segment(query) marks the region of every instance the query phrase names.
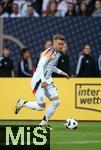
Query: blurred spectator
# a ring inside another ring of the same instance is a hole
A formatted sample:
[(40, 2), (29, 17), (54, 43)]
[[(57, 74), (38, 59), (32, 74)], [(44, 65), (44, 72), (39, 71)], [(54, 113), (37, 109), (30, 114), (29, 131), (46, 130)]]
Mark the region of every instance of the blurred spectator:
[(19, 13), (19, 8), (18, 4), (14, 3), (12, 5), (12, 12), (10, 16), (11, 18), (18, 17), (22, 17), (21, 13)]
[(76, 4), (78, 0), (66, 0), (66, 2), (70, 2), (74, 4)]
[(101, 17), (101, 0), (96, 0), (95, 3), (95, 10), (92, 14), (93, 17)]
[[(51, 40), (46, 40), (45, 44), (44, 45), (43, 51), (53, 46), (53, 44)], [(42, 51), (39, 56), (37, 58), (37, 62), (35, 68), (36, 68), (39, 61), (40, 57), (42, 53)], [(35, 69), (34, 68), (34, 70), (35, 70)]]
[(9, 17), (9, 14), (6, 12), (4, 12), (4, 8), (0, 3), (0, 17), (5, 17), (3, 18), (8, 17)]
[[(40, 4), (39, 4), (39, 1), (36, 1), (36, 0), (30, 0), (30, 1), (26, 1), (26, 0), (14, 0), (14, 3), (18, 4), (19, 7), (19, 12), (22, 14), (22, 16), (25, 16), (25, 17), (38, 17), (40, 15), (37, 12), (35, 8), (37, 8), (37, 7), (39, 8)], [(39, 6), (36, 6), (36, 4)], [(41, 1), (40, 1), (41, 4)], [(37, 2), (37, 3), (34, 2)], [(39, 4), (39, 5), (38, 4)], [(40, 12), (40, 11), (39, 11)]]
[(65, 15), (68, 9), (67, 4), (67, 0), (60, 0), (58, 5), (57, 10), (61, 12), (62, 16), (66, 16)]
[(0, 56), (0, 77), (13, 77), (14, 75), (13, 66), (13, 62), (11, 58), (10, 60), (10, 53), (11, 53), (9, 48), (7, 47), (5, 47), (2, 51), (2, 56)]
[(79, 15), (82, 16), (87, 16), (88, 14), (88, 7), (87, 2), (86, 4), (84, 0), (83, 2), (81, 2), (80, 6), (80, 10)]
[(27, 15), (25, 16), (30, 17), (39, 17), (39, 15), (34, 8), (33, 5), (28, 5)]
[(45, 50), (51, 47), (52, 47), (53, 44), (51, 40), (48, 40), (46, 41), (44, 46)]
[(13, 0), (13, 4), (14, 3), (18, 4), (19, 8), (19, 10), (21, 10), (24, 4), (30, 4), (30, 2), (25, 0)]
[(49, 0), (43, 0), (42, 8), (42, 12), (46, 12), (48, 6)]
[[(75, 4), (76, 4), (77, 0), (55, 0), (56, 3), (57, 1), (57, 9), (60, 13), (61, 11), (62, 16), (64, 16), (66, 14), (68, 6), (67, 8), (67, 2), (71, 2)], [(52, 0), (43, 0), (43, 12), (45, 12), (46, 11), (48, 6), (51, 1), (52, 3)]]
[(101, 75), (101, 54), (98, 59), (98, 65), (100, 73), (100, 77)]
[(99, 75), (98, 66), (94, 59), (91, 55), (92, 51), (91, 46), (88, 44), (85, 45), (80, 57), (79, 58), (77, 65), (76, 74), (77, 77), (98, 77)]
[(88, 15), (91, 16), (93, 11), (94, 11), (95, 7), (95, 0), (85, 0), (86, 5), (87, 3), (88, 9)]
[[(12, 10), (12, 6), (13, 4), (17, 4), (18, 6), (18, 12), (20, 15), (21, 17), (26, 16), (32, 16), (32, 15), (28, 15), (28, 7), (29, 5), (33, 5), (34, 11), (40, 16), (66, 16), (76, 16), (74, 15), (83, 16), (90, 16), (88, 15), (96, 16), (100, 16), (101, 8), (101, 2), (100, 0), (96, 0), (96, 3), (95, 0), (1, 0), (0, 3), (3, 7), (4, 13), (9, 13), (9, 14), (10, 18), (11, 16), (10, 14), (13, 13)], [(13, 17), (18, 17), (19, 15), (14, 15), (17, 13), (14, 13)], [(33, 16), (37, 17), (37, 15), (35, 15)], [(95, 4), (95, 8), (94, 6)]]
[(50, 3), (48, 4), (46, 12), (43, 13), (43, 16), (58, 16), (56, 17), (61, 16), (62, 16), (61, 12), (57, 10), (57, 5), (58, 3), (54, 0), (48, 2)]
[(4, 11), (10, 14), (11, 14), (12, 10), (12, 6), (13, 0), (1, 0), (1, 2), (0, 2), (2, 5), (4, 9)]
[[(69, 47), (67, 43), (64, 43), (63, 50), (62, 49), (62, 54), (59, 59), (58, 61), (57, 68), (58, 68), (69, 74), (70, 74), (69, 69), (69, 58), (68, 53)], [(54, 73), (53, 72), (53, 77), (64, 77), (64, 76)]]
[(42, 12), (42, 10), (43, 0), (32, 0), (32, 4), (34, 5), (34, 8), (39, 15), (41, 16)]
[(57, 10), (59, 10), (62, 14), (62, 16), (65, 16), (66, 12), (68, 12), (68, 3), (73, 3), (75, 6), (77, 4), (77, 0), (58, 0), (58, 5)]
[(22, 49), (21, 54), (21, 60), (18, 66), (18, 77), (31, 77), (32, 75), (32, 73), (29, 69), (28, 59), (30, 58), (30, 53), (28, 49), (27, 48), (23, 48), (25, 49)]
[[(44, 45), (43, 51), (51, 47), (52, 47), (53, 44), (51, 40), (46, 40), (45, 44)], [(38, 62), (42, 53), (41, 53), (39, 57), (37, 58), (37, 62), (35, 67), (37, 67)]]
[(14, 0), (13, 4), (14, 3), (16, 3), (19, 7), (19, 11), (22, 15), (23, 16), (27, 16), (28, 9), (28, 5), (31, 5), (31, 2), (24, 0)]
[(76, 16), (77, 15), (75, 9), (75, 4), (70, 2), (68, 2), (67, 8), (68, 6), (68, 10), (65, 15), (66, 16)]
[(25, 0), (14, 0), (13, 3), (17, 4), (19, 8), (19, 12), (24, 15), (26, 15), (27, 8), (27, 4), (31, 4)]

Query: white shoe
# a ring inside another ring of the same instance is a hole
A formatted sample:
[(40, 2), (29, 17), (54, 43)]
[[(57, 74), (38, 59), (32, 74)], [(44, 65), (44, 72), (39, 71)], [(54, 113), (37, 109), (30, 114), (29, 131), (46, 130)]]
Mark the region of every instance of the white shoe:
[(52, 128), (48, 126), (48, 121), (42, 120), (40, 124), (39, 125), (44, 128), (47, 128), (51, 131), (55, 129), (52, 129)]
[(51, 131), (55, 130), (54, 129), (48, 126), (45, 128), (47, 128)]
[(15, 114), (18, 114), (22, 107), (23, 107), (24, 101), (25, 100), (19, 99), (16, 104), (15, 110)]
[(48, 125), (48, 121), (42, 120), (39, 125), (43, 127)]

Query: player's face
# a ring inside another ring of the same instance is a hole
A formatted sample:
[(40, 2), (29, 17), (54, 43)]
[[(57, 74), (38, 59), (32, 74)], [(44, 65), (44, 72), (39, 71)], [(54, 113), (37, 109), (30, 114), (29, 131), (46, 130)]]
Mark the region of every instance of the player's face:
[(58, 51), (62, 51), (64, 43), (64, 41), (59, 39), (55, 40), (54, 39), (53, 44), (54, 48)]

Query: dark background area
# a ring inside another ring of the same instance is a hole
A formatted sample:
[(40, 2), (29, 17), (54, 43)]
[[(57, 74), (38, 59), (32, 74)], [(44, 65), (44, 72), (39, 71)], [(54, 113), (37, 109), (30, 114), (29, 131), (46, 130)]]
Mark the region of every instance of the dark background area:
[[(4, 19), (4, 26), (3, 33), (12, 36), (16, 38), (20, 41), (27, 47), (30, 49), (32, 58), (33, 66), (36, 66), (40, 53), (44, 48), (44, 45), (45, 41), (52, 38), (54, 34), (60, 33), (65, 35), (67, 43), (69, 43), (69, 51), (70, 67), (70, 71), (72, 75), (73, 73), (74, 75), (76, 66), (80, 51), (82, 51), (84, 45), (88, 43), (92, 45), (92, 53), (97, 61), (99, 54), (101, 54), (101, 18), (83, 17), (63, 17), (65, 18), (57, 17), (44, 17), (36, 18), (32, 17), (34, 18), (29, 18), (9, 19), (11, 18)], [(21, 50), (16, 44), (11, 41), (7, 40), (4, 40), (4, 46), (10, 47), (12, 51), (12, 57), (14, 61), (15, 68), (17, 69), (17, 65), (19, 61), (20, 57), (20, 50)]]

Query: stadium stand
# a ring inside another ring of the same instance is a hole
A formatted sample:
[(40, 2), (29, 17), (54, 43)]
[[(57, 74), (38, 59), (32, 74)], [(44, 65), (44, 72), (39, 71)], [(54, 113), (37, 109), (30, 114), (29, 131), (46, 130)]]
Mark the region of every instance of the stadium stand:
[[(1, 0), (0, 3), (0, 17), (29, 17), (36, 16), (34, 17), (45, 16), (60, 16), (58, 17), (65, 16), (80, 16), (78, 15), (87, 16), (92, 16), (96, 17), (96, 16), (100, 17), (101, 15), (101, 0)], [(12, 14), (13, 12), (13, 16)]]
[[(29, 48), (32, 58), (33, 65), (35, 71), (35, 67), (38, 61), (39, 55), (40, 57), (40, 52), (44, 50), (44, 43), (49, 39), (51, 40), (54, 34), (59, 33), (64, 34), (66, 38), (66, 40), (69, 44), (69, 52), (68, 52), (70, 64), (70, 70), (71, 74), (75, 74), (75, 71), (79, 54), (83, 48), (85, 44), (91, 44), (92, 46), (92, 53), (96, 60), (97, 62), (98, 57), (101, 53), (101, 26), (99, 26), (101, 23), (101, 18), (96, 18), (89, 17), (87, 18), (85, 17), (61, 18), (47, 17), (43, 17), (39, 19), (37, 18), (33, 18), (29, 19), (27, 18), (23, 18), (11, 19), (7, 18), (3, 20), (3, 33), (5, 36), (3, 43), (4, 47), (8, 47), (11, 49), (12, 53), (12, 58), (14, 62), (15, 70), (17, 70), (17, 68), (20, 58), (20, 52), (22, 48), (27, 47)], [(12, 37), (16, 39), (14, 42), (14, 39), (12, 42)], [(17, 39), (19, 42), (16, 41)]]

